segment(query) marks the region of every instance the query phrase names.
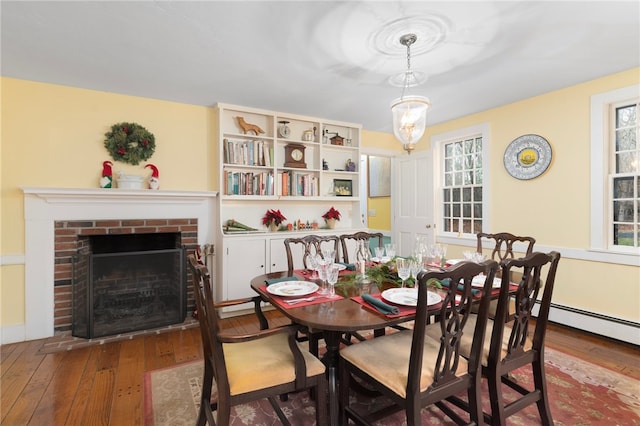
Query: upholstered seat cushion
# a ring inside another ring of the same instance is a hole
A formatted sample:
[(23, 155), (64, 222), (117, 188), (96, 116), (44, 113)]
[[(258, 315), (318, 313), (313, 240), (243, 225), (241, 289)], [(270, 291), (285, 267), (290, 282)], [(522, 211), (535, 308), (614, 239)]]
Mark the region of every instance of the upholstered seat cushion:
[[(341, 349), (340, 353), (343, 358), (365, 372), (400, 396), (405, 399), (413, 330), (406, 330), (369, 340)], [(440, 345), (438, 335), (438, 339), (425, 338), (422, 374), (420, 381), (420, 391), (425, 391), (433, 382), (433, 373)], [(467, 362), (461, 358), (459, 363), (457, 372), (461, 375), (466, 373), (468, 369)]]
[[(460, 351), (463, 356), (468, 358), (470, 354), (476, 323), (477, 316), (473, 314), (470, 314), (463, 330), (463, 335), (461, 341)], [(481, 358), (481, 363), (486, 366), (488, 361), (489, 350), (491, 342), (492, 330), (494, 324), (493, 320), (488, 320), (486, 327), (486, 333), (483, 346), (483, 350)], [(507, 354), (507, 350), (508, 340), (512, 330), (507, 324), (504, 329), (503, 338), (502, 351), (499, 359), (504, 359)], [(427, 335), (431, 337), (438, 336), (440, 335), (440, 329), (437, 323), (427, 326)], [(525, 351), (532, 348), (532, 340), (528, 337), (524, 347)]]
[[(288, 337), (285, 333), (280, 333), (258, 340), (229, 344), (223, 344), (231, 395), (235, 395), (253, 391), (293, 381), (295, 377), (293, 356), (289, 348)], [(320, 374), (326, 370), (324, 364), (301, 346), (301, 350), (306, 363), (308, 377)]]

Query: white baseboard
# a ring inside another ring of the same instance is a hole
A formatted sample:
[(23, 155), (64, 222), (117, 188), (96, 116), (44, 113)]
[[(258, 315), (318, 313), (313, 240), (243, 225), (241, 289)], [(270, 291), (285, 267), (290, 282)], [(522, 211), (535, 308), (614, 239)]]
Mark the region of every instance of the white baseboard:
[(7, 344), (26, 341), (26, 331), (25, 324), (20, 324), (16, 325), (4, 326), (0, 327), (0, 344)]
[[(552, 304), (549, 316), (549, 321), (599, 335), (640, 346), (640, 324), (629, 321), (577, 309), (561, 305)], [(534, 310), (534, 315), (537, 315), (539, 303)]]

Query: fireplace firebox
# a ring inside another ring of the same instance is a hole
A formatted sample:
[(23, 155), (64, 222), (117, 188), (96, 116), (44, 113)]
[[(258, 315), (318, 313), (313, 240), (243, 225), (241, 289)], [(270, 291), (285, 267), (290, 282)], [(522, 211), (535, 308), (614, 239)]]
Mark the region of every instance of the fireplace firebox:
[(73, 283), (72, 334), (78, 337), (93, 338), (159, 327), (183, 322), (186, 316), (186, 285), (185, 248), (181, 247), (180, 233), (140, 233), (123, 235), (98, 235), (82, 237), (74, 263)]

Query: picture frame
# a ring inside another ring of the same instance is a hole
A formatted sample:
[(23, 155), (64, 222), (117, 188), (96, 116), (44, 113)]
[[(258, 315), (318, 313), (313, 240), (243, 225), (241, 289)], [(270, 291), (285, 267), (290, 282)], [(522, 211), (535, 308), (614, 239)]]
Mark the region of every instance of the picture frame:
[(353, 196), (352, 185), (352, 180), (344, 179), (333, 179), (334, 187), (334, 191), (336, 196)]
[(391, 176), (391, 158), (389, 157), (368, 156), (368, 171), (369, 197), (389, 197), (391, 193), (390, 174)]

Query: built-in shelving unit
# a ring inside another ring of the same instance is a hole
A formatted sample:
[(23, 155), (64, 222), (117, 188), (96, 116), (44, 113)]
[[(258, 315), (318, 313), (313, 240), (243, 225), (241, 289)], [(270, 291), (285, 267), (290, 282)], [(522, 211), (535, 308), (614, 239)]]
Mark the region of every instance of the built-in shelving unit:
[[(313, 233), (349, 233), (363, 227), (360, 211), (359, 164), (361, 140), (361, 126), (357, 124), (225, 104), (216, 104), (214, 127), (217, 135), (219, 167), (219, 195), (220, 243), (217, 250), (218, 284), (218, 297), (224, 299), (253, 296), (248, 282), (257, 275), (287, 268), (283, 239)], [(279, 209), (287, 219), (283, 226), (296, 224), (294, 230), (269, 231), (262, 223), (262, 218), (268, 209)], [(322, 216), (331, 206), (341, 212), (341, 218), (335, 229), (327, 229)], [(255, 229), (255, 231), (224, 231), (229, 220), (234, 220)], [(297, 148), (303, 153), (303, 158), (296, 158), (290, 153)], [(288, 127), (288, 131), (278, 131), (282, 125)], [(298, 222), (306, 225), (299, 229)]]

